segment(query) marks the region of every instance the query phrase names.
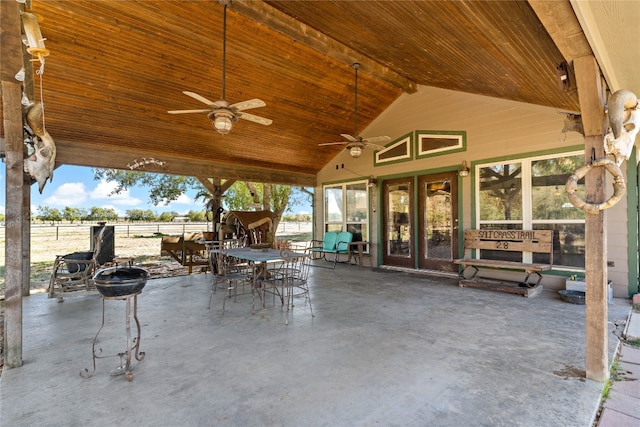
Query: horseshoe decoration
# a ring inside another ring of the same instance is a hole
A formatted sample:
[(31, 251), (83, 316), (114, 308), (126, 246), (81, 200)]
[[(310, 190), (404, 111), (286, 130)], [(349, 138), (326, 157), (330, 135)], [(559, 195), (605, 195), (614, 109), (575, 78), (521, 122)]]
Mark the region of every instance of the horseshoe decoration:
[[(621, 169), (614, 161), (605, 158), (595, 160), (589, 165), (584, 166), (575, 171), (568, 179), (565, 186), (565, 191), (571, 203), (576, 207), (583, 210), (588, 213), (595, 214), (599, 213), (599, 211), (607, 209), (613, 206), (622, 199), (626, 192), (626, 186)], [(580, 199), (576, 194), (577, 190), (578, 181), (584, 177), (593, 167), (603, 167), (613, 176), (614, 180), (613, 185), (614, 189), (614, 193), (609, 199), (602, 203), (588, 203)]]

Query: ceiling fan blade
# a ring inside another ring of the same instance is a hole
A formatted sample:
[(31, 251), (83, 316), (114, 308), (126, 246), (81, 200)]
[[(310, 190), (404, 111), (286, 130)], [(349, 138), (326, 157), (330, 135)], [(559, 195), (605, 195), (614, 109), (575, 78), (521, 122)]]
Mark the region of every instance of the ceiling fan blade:
[(377, 137), (363, 138), (364, 142), (369, 143), (374, 143), (372, 144), (381, 143), (385, 143), (390, 141), (391, 139), (390, 137), (386, 136), (375, 136)]
[(375, 144), (369, 143), (370, 142), (365, 142), (365, 146), (367, 147), (371, 147), (372, 149), (377, 151), (380, 150), (386, 149), (386, 147)]
[(271, 125), (273, 121), (269, 119), (251, 114), (239, 112), (235, 114), (237, 117), (260, 124), (265, 125)]
[(257, 108), (266, 106), (265, 102), (259, 99), (253, 99), (245, 101), (236, 103), (229, 106), (229, 108), (235, 109), (237, 111), (241, 111), (249, 109)]
[(208, 113), (212, 110), (210, 109), (201, 109), (199, 110), (171, 110), (167, 112), (170, 114), (179, 114), (198, 113)]
[(350, 142), (332, 142), (328, 143), (319, 143), (318, 146), (322, 146), (337, 145), (345, 145), (349, 143)]
[(360, 140), (356, 137), (354, 137), (348, 134), (342, 134), (340, 135), (349, 141), (352, 142), (357, 142)]
[(196, 93), (188, 91), (183, 91), (184, 94), (193, 98), (203, 103), (212, 107), (221, 107), (221, 106), (214, 102), (207, 99)]

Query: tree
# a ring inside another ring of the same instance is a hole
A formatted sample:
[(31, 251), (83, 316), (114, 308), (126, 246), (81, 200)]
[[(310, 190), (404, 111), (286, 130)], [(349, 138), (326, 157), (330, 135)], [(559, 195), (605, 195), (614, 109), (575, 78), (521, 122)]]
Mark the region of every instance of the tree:
[(117, 221), (118, 217), (117, 212), (112, 208), (108, 208), (92, 207), (88, 216), (86, 220), (95, 221)]
[(158, 218), (158, 221), (165, 222), (170, 222), (172, 221), (174, 217), (179, 216), (177, 212), (172, 212), (174, 211), (170, 212), (162, 212)]
[(55, 208), (51, 208), (46, 206), (38, 206), (36, 216), (36, 218), (44, 222), (58, 222), (62, 221), (63, 217), (59, 210)]
[(145, 221), (150, 222), (156, 220), (156, 216), (154, 212), (150, 210), (134, 209), (126, 211), (125, 216), (130, 222), (137, 221)]
[(196, 211), (190, 210), (187, 214), (187, 216), (191, 222), (202, 222), (206, 221), (206, 213), (204, 210), (200, 211)]
[(106, 179), (104, 180), (116, 182), (118, 185), (112, 194), (119, 194), (123, 191), (133, 186), (137, 185), (149, 188), (149, 196), (152, 203), (156, 206), (162, 203), (166, 205), (175, 200), (189, 189), (194, 189), (197, 191), (205, 190), (203, 185), (195, 178), (163, 174), (107, 169), (99, 169), (93, 168), (94, 180)]
[[(223, 205), (226, 209), (237, 210), (271, 210), (276, 216), (273, 230), (276, 230), (283, 213), (313, 196), (312, 192), (304, 188), (273, 184), (256, 183), (235, 181), (226, 192), (223, 199)], [(173, 201), (190, 189), (196, 192), (196, 200), (202, 199), (204, 205), (217, 195), (212, 195), (196, 178), (134, 171), (124, 171), (105, 169), (94, 169), (94, 180), (103, 179), (116, 182), (118, 186), (114, 192), (116, 194), (135, 185), (149, 188), (151, 202), (155, 205), (162, 203), (166, 204)]]
[(63, 218), (71, 223), (74, 223), (74, 221), (80, 221), (83, 217), (87, 215), (87, 214), (86, 210), (78, 208), (69, 207), (65, 207), (62, 214)]
[(275, 217), (273, 226), (274, 234), (284, 213), (291, 210), (294, 206), (301, 204), (305, 198), (311, 197), (313, 193), (304, 188), (300, 188), (284, 185), (247, 182), (236, 181), (228, 190), (226, 196), (223, 200), (223, 204), (233, 210), (245, 210), (250, 206), (257, 210), (263, 209), (272, 211)]

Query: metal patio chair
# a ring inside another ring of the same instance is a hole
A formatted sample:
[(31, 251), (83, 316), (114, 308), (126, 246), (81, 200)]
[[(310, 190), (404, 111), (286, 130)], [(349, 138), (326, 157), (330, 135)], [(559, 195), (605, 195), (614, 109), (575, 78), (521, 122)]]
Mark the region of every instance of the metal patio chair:
[(80, 251), (64, 255), (58, 255), (55, 260), (50, 278), (48, 293), (48, 298), (55, 298), (62, 303), (64, 294), (81, 290), (88, 291), (96, 288), (93, 281), (93, 276), (99, 266), (97, 258), (100, 253), (105, 233), (107, 228), (103, 227), (95, 237), (93, 251)]

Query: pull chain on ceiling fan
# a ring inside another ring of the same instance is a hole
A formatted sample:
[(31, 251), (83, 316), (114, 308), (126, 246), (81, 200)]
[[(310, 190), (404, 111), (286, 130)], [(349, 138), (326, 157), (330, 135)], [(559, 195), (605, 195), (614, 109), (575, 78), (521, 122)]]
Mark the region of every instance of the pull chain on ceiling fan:
[[(320, 143), (319, 146), (338, 145), (345, 145), (351, 156), (355, 158), (359, 157), (362, 153), (362, 149), (366, 147), (371, 147), (377, 151), (385, 148), (385, 147), (377, 144), (389, 142), (391, 139), (387, 136), (381, 136), (366, 138), (359, 136), (354, 136), (347, 134), (342, 134), (340, 135), (348, 141), (342, 142)], [(360, 67), (360, 63), (354, 62), (351, 67), (355, 70), (354, 85), (354, 92), (355, 96), (354, 103), (354, 135), (358, 135), (358, 70)]]
[(223, 35), (222, 58), (222, 95), (221, 100), (214, 102), (196, 93), (188, 91), (183, 91), (184, 94), (193, 98), (209, 106), (209, 109), (187, 110), (172, 110), (167, 113), (172, 114), (207, 113), (208, 117), (213, 121), (213, 125), (217, 132), (224, 135), (230, 132), (234, 124), (239, 118), (263, 125), (270, 125), (273, 120), (243, 112), (245, 110), (262, 107), (266, 106), (265, 102), (259, 99), (253, 99), (236, 103), (230, 105), (225, 99), (226, 91), (226, 37), (227, 7), (231, 4), (231, 0), (218, 0), (224, 9), (223, 14)]

